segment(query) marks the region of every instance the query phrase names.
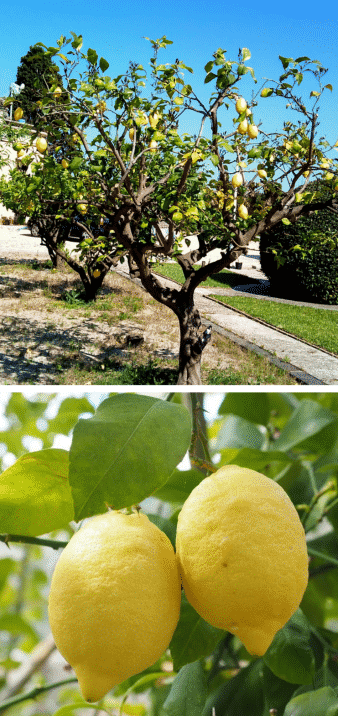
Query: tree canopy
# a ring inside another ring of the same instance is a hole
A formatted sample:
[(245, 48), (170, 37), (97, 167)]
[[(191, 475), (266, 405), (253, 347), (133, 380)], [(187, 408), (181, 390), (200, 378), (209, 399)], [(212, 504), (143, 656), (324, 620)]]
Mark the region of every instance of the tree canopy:
[(43, 48), (33, 45), (21, 59), (17, 71), (16, 81), (18, 85), (24, 84), (25, 86), (16, 97), (14, 105), (14, 109), (19, 106), (23, 109), (26, 122), (35, 125), (41, 120), (42, 116), (38, 103), (46, 89), (54, 81), (58, 83), (62, 86), (62, 79), (58, 67), (52, 60), (49, 54), (45, 52)]

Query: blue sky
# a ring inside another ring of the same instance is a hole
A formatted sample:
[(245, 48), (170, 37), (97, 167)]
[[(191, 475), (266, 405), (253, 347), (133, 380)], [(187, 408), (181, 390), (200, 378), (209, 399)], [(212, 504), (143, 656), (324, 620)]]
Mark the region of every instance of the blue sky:
[[(203, 67), (218, 47), (227, 49), (227, 59), (236, 59), (239, 47), (248, 47), (253, 55), (249, 63), (253, 67), (258, 79), (257, 90), (263, 77), (277, 78), (282, 70), (278, 55), (293, 57), (304, 55), (320, 60), (324, 66), (330, 68), (325, 80), (333, 85), (333, 94), (328, 91), (321, 103), (321, 134), (326, 134), (332, 142), (338, 139), (337, 107), (338, 89), (338, 19), (335, 3), (324, 0), (320, 3), (285, 0), (281, 3), (256, 2), (226, 3), (220, 0), (198, 2), (175, 0), (165, 3), (143, 0), (127, 2), (123, 0), (98, 0), (94, 3), (61, 0), (52, 4), (34, 0), (29, 3), (19, 0), (14, 3), (7, 2), (2, 10), (2, 44), (0, 52), (0, 96), (7, 95), (10, 82), (15, 81), (18, 64), (31, 45), (39, 41), (53, 45), (61, 34), (68, 36), (71, 30), (84, 36), (84, 47), (92, 47), (110, 62), (109, 74), (113, 76), (124, 71), (130, 59), (138, 61), (147, 67), (150, 55), (150, 45), (142, 36), (157, 38), (165, 35), (175, 43), (160, 55), (163, 62), (172, 62), (178, 57), (193, 68), (192, 85), (205, 96), (211, 85), (203, 85), (204, 74)], [(280, 103), (267, 99), (261, 101), (255, 116), (255, 123), (263, 119), (268, 132), (280, 127), (281, 119), (288, 118)], [(241, 85), (244, 95), (249, 99), (254, 85), (247, 77)]]

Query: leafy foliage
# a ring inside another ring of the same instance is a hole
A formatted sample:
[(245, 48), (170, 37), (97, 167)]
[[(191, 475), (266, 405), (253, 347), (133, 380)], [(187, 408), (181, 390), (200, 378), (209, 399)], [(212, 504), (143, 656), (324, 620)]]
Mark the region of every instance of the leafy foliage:
[[(198, 616), (182, 594), (181, 615), (168, 652), (150, 668), (120, 685), (102, 701), (102, 709), (121, 707), (121, 713), (161, 716), (187, 716), (249, 713), (254, 716), (267, 716), (274, 708), (278, 715), (333, 716), (338, 711), (338, 488), (338, 401), (336, 393), (257, 393), (227, 393), (219, 405), (219, 394), (169, 393), (168, 398), (126, 393), (100, 397), (96, 412), (90, 395), (76, 398), (50, 394), (29, 399), (17, 392), (9, 394), (4, 414), (7, 422), (0, 435), (4, 456), (14, 455), (17, 461), (2, 472), (0, 498), (1, 520), (5, 530), (15, 528), (15, 534), (0, 537), (9, 543), (0, 550), (0, 625), (3, 635), (0, 650), (3, 692), (6, 696), (8, 674), (15, 683), (15, 670), (28, 659), (45, 631), (50, 547), (61, 548), (79, 525), (74, 522), (106, 509), (105, 502), (119, 505), (123, 510), (144, 497), (156, 498), (150, 517), (169, 537), (174, 545), (178, 512), (194, 487), (217, 466), (236, 464), (258, 470), (282, 485), (296, 506), (307, 534), (310, 580), (300, 608), (274, 639), (264, 658), (251, 657), (235, 636), (211, 627)], [(44, 706), (44, 713), (71, 713), (83, 705), (75, 686), (61, 679), (62, 688), (52, 707), (49, 700)], [(71, 437), (70, 472), (66, 470), (68, 452), (52, 447), (56, 434)], [(26, 716), (28, 692), (14, 697), (17, 716)], [(129, 695), (139, 693), (141, 700), (145, 689), (151, 705), (128, 703)], [(177, 466), (188, 449), (191, 464)], [(39, 439), (42, 450), (33, 449), (32, 439)], [(149, 511), (148, 500), (141, 507)]]
[(338, 301), (338, 215), (328, 210), (323, 210), (301, 218), (296, 224), (286, 225), (282, 223), (277, 226), (271, 231), (262, 234), (260, 241), (261, 261), (262, 269), (270, 279), (274, 291), (278, 296), (321, 303), (336, 304)]
[(13, 104), (13, 109), (19, 106), (23, 109), (25, 122), (35, 126), (40, 124), (43, 118), (43, 115), (37, 103), (40, 102), (44, 92), (51, 83), (62, 86), (62, 80), (58, 66), (51, 59), (50, 55), (41, 48), (35, 45), (30, 47), (26, 55), (21, 58), (17, 71), (16, 81), (18, 85), (24, 84), (25, 86), (16, 97), (16, 101)]

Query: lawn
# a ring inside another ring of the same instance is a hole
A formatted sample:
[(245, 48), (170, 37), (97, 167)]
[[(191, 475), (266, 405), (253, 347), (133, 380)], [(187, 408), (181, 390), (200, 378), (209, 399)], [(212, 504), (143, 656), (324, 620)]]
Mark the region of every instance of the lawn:
[[(248, 283), (248, 277), (224, 269), (220, 272), (213, 275), (200, 284), (202, 287), (221, 288), (232, 288), (239, 285), (244, 285)], [(163, 264), (153, 264), (152, 269), (156, 272), (168, 278), (170, 278), (180, 283), (183, 283), (184, 277), (181, 267), (176, 263), (165, 263)], [(260, 282), (250, 278), (250, 283), (258, 283)], [(196, 264), (194, 268), (199, 268)]]
[[(338, 311), (299, 306), (243, 296), (233, 297), (208, 294), (209, 296), (215, 298), (228, 305), (243, 311), (251, 316), (259, 318), (274, 326), (282, 329), (302, 339), (338, 355)], [(248, 276), (224, 270), (214, 275), (200, 285), (206, 287), (229, 288), (248, 283)], [(152, 268), (162, 275), (182, 283), (184, 278), (179, 264), (157, 264)], [(257, 282), (250, 278), (250, 283)]]
[(243, 311), (251, 316), (259, 318), (274, 326), (282, 329), (317, 346), (338, 354), (338, 311), (280, 303), (273, 301), (247, 297), (233, 297), (214, 295), (212, 297), (228, 305)]

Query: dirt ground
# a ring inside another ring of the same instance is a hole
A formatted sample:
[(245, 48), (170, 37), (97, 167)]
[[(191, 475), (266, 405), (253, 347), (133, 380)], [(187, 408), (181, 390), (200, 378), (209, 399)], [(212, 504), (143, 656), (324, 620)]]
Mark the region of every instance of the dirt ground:
[[(75, 295), (82, 288), (76, 274), (67, 268), (63, 272), (51, 270), (44, 264), (50, 257), (38, 238), (33, 238), (25, 227), (0, 225), (0, 385), (25, 384), (97, 384), (119, 382), (113, 378), (127, 365), (135, 366), (152, 362), (156, 365), (159, 382), (163, 382), (162, 368), (172, 373), (170, 382), (174, 383), (177, 370), (179, 335), (177, 319), (170, 310), (156, 302), (141, 288), (115, 272), (111, 272), (107, 277), (97, 303), (88, 305), (64, 300), (65, 296)], [(241, 369), (241, 360), (248, 362), (247, 352), (216, 335), (203, 352), (203, 382), (208, 384), (208, 373), (215, 370), (232, 372)], [(277, 372), (274, 378), (262, 375), (260, 382), (286, 383), (285, 377)], [(256, 383), (253, 360), (253, 372), (244, 380), (248, 383)], [(145, 380), (136, 382), (151, 383), (147, 372)], [(275, 370), (267, 363), (266, 371)]]

